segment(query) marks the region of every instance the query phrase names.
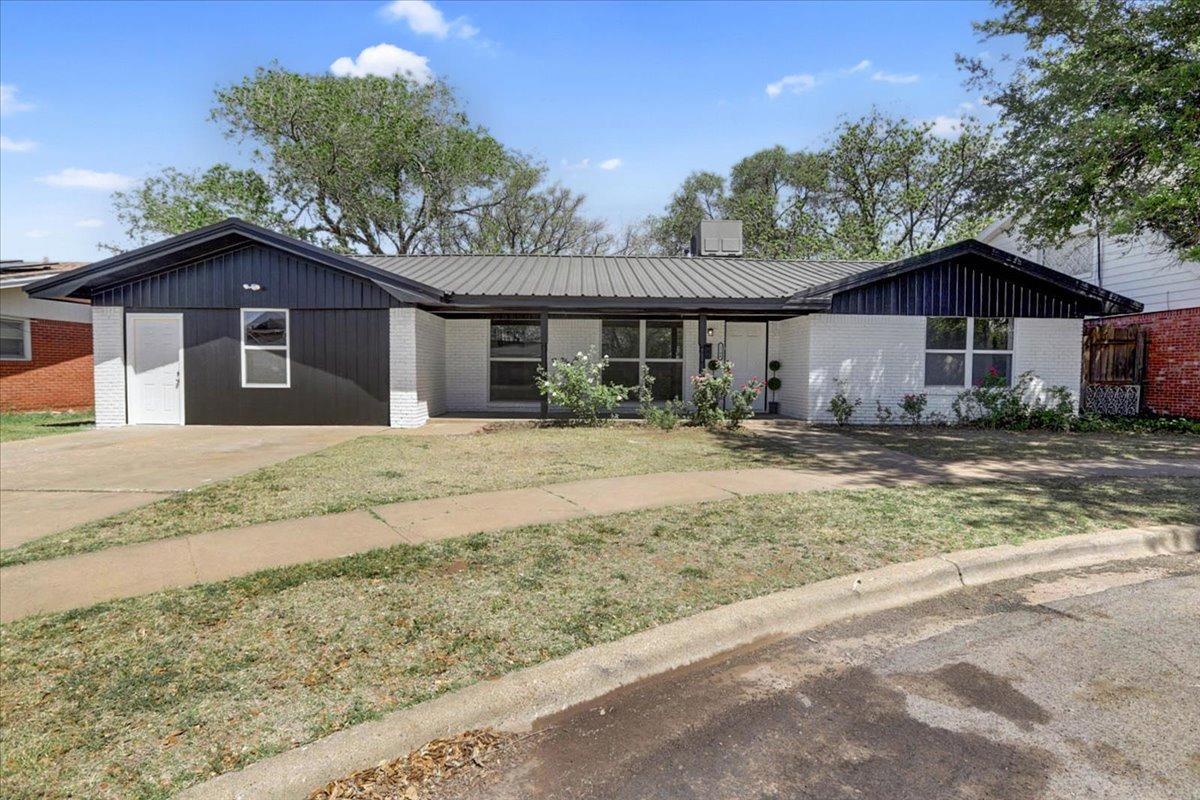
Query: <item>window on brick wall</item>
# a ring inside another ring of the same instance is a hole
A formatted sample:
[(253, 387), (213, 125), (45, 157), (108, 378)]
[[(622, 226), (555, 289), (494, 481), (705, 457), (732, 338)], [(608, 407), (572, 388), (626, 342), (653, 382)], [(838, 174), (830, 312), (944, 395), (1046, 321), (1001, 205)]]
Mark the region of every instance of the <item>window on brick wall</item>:
[(537, 370), (541, 363), (541, 323), (535, 319), (492, 319), (490, 326), (489, 372), (489, 398), (493, 401), (539, 401), (540, 397), (536, 385)]
[(925, 385), (962, 387), (968, 385), (979, 386), (990, 375), (1000, 378), (1007, 386), (1012, 383), (1013, 320), (1007, 318), (929, 317), (927, 321), (925, 367)]
[(0, 360), (29, 361), (32, 355), (31, 348), (30, 323), (28, 319), (12, 317), (0, 317)]
[(662, 401), (682, 397), (683, 359), (683, 324), (681, 320), (603, 320), (602, 325), (602, 355), (608, 357), (609, 363), (604, 376), (606, 382), (635, 387), (639, 385), (643, 366), (655, 380), (652, 386), (653, 399)]

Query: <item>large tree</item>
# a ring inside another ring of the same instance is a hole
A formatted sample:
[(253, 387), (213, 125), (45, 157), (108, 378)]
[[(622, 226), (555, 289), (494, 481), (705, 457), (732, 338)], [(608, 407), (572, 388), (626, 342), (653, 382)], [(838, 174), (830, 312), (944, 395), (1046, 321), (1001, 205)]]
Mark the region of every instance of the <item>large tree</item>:
[(960, 62), (970, 73), (969, 84), (984, 90), (1005, 128), (1002, 179), (995, 184), (996, 192), (1015, 216), (1020, 234), (1033, 244), (1055, 245), (1064, 241), (1078, 224), (1099, 225), (1119, 234), (1158, 233), (1184, 258), (1200, 261), (1200, 4), (1193, 0), (997, 0), (998, 16), (976, 25), (985, 38), (1019, 36), (1025, 46), (1021, 55), (998, 62), (960, 56)]
[(777, 145), (742, 159), (731, 168), (729, 179), (711, 172), (692, 173), (659, 216), (650, 219), (651, 239), (659, 251), (676, 252), (686, 246), (697, 223), (704, 218), (725, 217), (743, 220), (746, 254), (762, 258), (891, 258), (914, 254), (977, 233), (991, 208), (985, 189), (994, 176), (995, 160), (992, 128), (967, 119), (953, 138), (935, 136), (931, 125), (893, 118), (874, 110), (862, 118), (840, 123), (823, 149), (791, 152)]
[(560, 186), (544, 186), (544, 169), (499, 143), (485, 129), (471, 123), (446, 85), (437, 81), (419, 84), (398, 76), (356, 78), (298, 74), (273, 65), (217, 92), (212, 116), (228, 136), (247, 146), (258, 169), (238, 170), (223, 164), (196, 175), (169, 169), (114, 199), (131, 239), (141, 241), (177, 233), (233, 214), (339, 251), (400, 254), (430, 252), (592, 252), (604, 246), (602, 225), (583, 216), (581, 197)]

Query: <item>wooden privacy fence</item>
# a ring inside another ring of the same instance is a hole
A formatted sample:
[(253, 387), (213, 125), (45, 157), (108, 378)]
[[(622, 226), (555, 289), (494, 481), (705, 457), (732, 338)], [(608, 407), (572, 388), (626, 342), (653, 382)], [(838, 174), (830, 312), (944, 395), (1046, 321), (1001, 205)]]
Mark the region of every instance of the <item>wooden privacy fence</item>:
[(1145, 372), (1147, 336), (1141, 326), (1133, 325), (1124, 326), (1100, 325), (1085, 332), (1082, 365), (1082, 406), (1084, 410), (1105, 414), (1134, 415), (1141, 410), (1143, 377)]

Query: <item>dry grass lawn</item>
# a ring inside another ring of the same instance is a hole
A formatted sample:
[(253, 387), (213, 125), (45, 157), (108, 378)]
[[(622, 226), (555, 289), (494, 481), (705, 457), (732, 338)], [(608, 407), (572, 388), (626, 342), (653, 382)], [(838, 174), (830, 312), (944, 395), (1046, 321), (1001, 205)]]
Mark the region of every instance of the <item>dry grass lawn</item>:
[(730, 602), (859, 570), (959, 549), (1146, 523), (1200, 523), (1200, 480), (1164, 479), (898, 488), (750, 498), (530, 527), (415, 547), (405, 546), (13, 623), (0, 628), (0, 712), (4, 721), (0, 794), (5, 797), (164, 798), (184, 787), (378, 715), (465, 685)]

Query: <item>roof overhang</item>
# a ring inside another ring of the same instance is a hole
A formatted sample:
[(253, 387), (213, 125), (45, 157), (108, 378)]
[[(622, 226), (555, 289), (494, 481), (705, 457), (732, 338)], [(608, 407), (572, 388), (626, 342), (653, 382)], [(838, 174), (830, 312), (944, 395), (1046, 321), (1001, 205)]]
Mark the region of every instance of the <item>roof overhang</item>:
[(436, 303), (445, 300), (445, 294), (434, 287), (419, 283), (370, 266), (356, 260), (234, 218), (226, 220), (63, 273), (44, 278), (29, 285), (25, 290), (30, 296), (45, 299), (77, 298), (90, 299), (93, 293), (106, 287), (166, 270), (199, 259), (238, 249), (249, 243), (262, 244), (352, 275), (375, 284), (397, 300), (407, 303)]
[(1136, 301), (1036, 263), (974, 239), (970, 239), (932, 251), (888, 264), (842, 279), (825, 283), (797, 293), (788, 300), (785, 307), (789, 309), (801, 309), (815, 300), (832, 301), (833, 295), (920, 269), (967, 256), (977, 257), (993, 264), (998, 271), (1008, 271), (1025, 279), (1049, 285), (1079, 298), (1089, 314), (1102, 315), (1134, 313), (1142, 309), (1142, 304)]

